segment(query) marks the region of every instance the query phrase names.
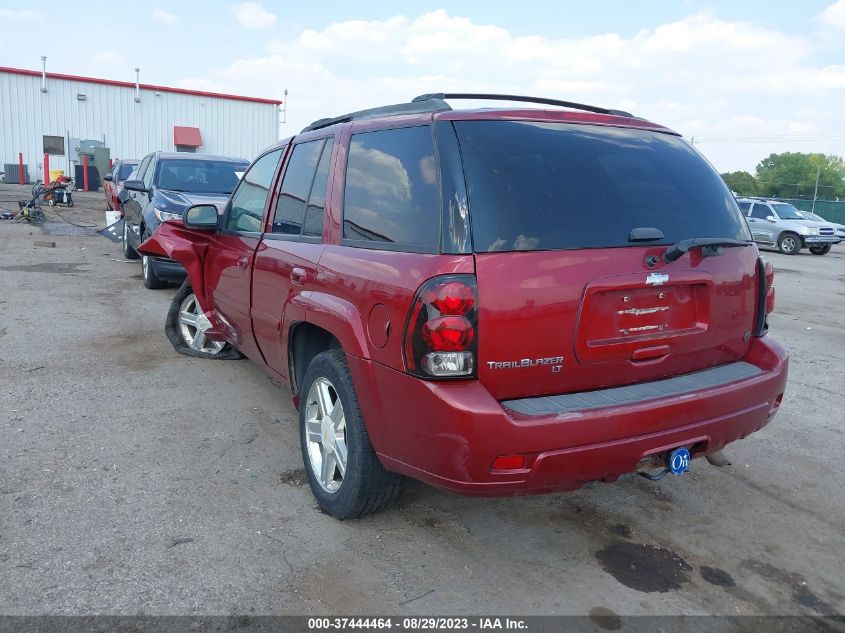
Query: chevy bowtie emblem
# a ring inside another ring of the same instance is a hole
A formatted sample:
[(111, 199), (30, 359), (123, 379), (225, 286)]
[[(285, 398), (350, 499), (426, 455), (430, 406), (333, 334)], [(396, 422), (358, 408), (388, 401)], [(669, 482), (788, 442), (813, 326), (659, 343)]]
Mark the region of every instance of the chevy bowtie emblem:
[(656, 273), (656, 272), (648, 275), (646, 279), (646, 284), (651, 285), (658, 286), (668, 282), (669, 278), (668, 274)]

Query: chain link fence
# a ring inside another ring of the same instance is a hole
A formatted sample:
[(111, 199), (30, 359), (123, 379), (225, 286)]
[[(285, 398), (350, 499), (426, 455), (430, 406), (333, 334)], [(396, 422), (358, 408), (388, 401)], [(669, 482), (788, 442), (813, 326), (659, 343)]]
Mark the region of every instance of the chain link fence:
[(845, 224), (845, 201), (816, 200), (814, 205), (812, 200), (804, 199), (792, 199), (778, 198), (783, 201), (788, 202), (800, 210), (810, 211), (820, 216), (828, 221), (841, 224)]

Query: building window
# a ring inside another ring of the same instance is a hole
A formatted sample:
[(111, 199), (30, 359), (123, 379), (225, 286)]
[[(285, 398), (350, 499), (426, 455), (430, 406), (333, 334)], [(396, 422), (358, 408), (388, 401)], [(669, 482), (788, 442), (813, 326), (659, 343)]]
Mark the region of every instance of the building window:
[(176, 151), (178, 152), (191, 153), (196, 153), (197, 148), (193, 146), (180, 145), (176, 145)]
[(53, 136), (43, 135), (43, 153), (53, 155), (65, 156), (65, 140), (63, 136)]

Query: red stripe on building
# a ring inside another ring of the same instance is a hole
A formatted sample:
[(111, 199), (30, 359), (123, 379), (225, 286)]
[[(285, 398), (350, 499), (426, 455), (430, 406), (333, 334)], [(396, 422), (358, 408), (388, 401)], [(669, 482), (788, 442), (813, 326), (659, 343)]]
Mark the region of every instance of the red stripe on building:
[[(140, 89), (145, 90), (173, 93), (241, 101), (279, 105), (284, 103), (280, 100), (227, 94), (146, 84), (139, 84)], [(56, 73), (47, 72), (45, 76), (49, 79), (56, 79), (130, 88), (134, 89), (136, 85), (134, 82), (129, 82)], [(41, 77), (41, 71), (4, 67), (0, 66), (0, 73), (6, 73), (29, 76)]]

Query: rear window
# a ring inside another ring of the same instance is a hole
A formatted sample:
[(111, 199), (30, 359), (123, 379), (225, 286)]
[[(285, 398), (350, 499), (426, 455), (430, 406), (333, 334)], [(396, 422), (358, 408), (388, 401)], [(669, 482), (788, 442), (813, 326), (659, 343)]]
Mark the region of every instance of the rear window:
[(248, 166), (246, 162), (221, 161), (198, 159), (164, 159), (159, 162), (157, 186), (162, 189), (181, 192), (231, 194), (237, 185), (241, 176)]
[(469, 196), (474, 248), (479, 252), (613, 247), (630, 245), (629, 232), (636, 227), (658, 227), (666, 238), (651, 244), (669, 244), (695, 237), (751, 239), (733, 196), (713, 168), (683, 140), (671, 135), (639, 130), (558, 123), (498, 121), (458, 121), (454, 123), (461, 147)]

